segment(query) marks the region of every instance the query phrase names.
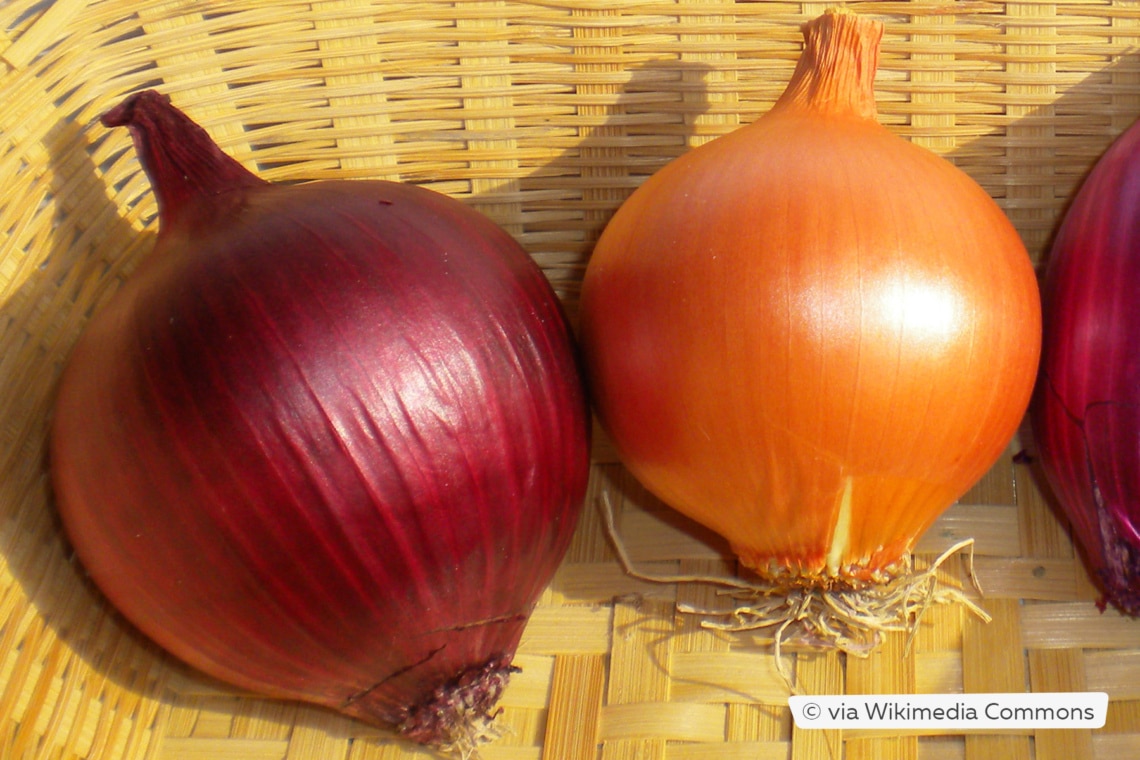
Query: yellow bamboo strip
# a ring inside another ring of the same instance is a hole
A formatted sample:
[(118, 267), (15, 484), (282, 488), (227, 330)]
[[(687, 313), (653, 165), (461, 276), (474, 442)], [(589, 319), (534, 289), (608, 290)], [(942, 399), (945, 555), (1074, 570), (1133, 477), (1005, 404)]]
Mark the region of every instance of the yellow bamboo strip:
[[(1008, 505), (1016, 502), (1015, 472), (1011, 457), (1017, 447), (1016, 443), (1009, 446), (1004, 454), (994, 465), (962, 498), (962, 502), (969, 504), (986, 505)], [(935, 143), (935, 146), (942, 146), (942, 152), (946, 152), (946, 143)]]
[[(1018, 604), (1016, 600), (984, 600), (982, 607), (993, 617), (988, 624), (969, 617), (963, 624), (963, 684), (966, 693), (996, 693), (1025, 691), (1028, 687), (1023, 653), (1024, 649), (1018, 617)], [(1032, 756), (1028, 736), (1005, 735), (970, 735), (966, 737), (965, 749), (967, 760), (981, 760), (985, 758), (1006, 757), (1016, 760), (1029, 760)], [(994, 657), (995, 652), (1008, 653), (1002, 657)]]
[(623, 467), (615, 464), (600, 464), (596, 456), (598, 436), (594, 436), (595, 461), (578, 527), (567, 553), (566, 564), (571, 567), (578, 565), (602, 564), (613, 565), (615, 557), (602, 526), (599, 506), (604, 495), (610, 498), (615, 512), (620, 511), (624, 503), (618, 484), (626, 475)]
[[(632, 577), (625, 573), (620, 566), (612, 561), (608, 563), (573, 564), (563, 566), (552, 585), (558, 595), (557, 600), (572, 603), (607, 603), (618, 597), (634, 595), (650, 599), (670, 600), (676, 597), (676, 591), (671, 586), (646, 582)], [(676, 563), (639, 563), (638, 569), (647, 573), (674, 574), (676, 570)]]
[(792, 723), (790, 711), (782, 707), (767, 705), (728, 703), (727, 710), (726, 741), (733, 744), (742, 744), (760, 743), (764, 745), (786, 745), (791, 741), (792, 731)]
[[(480, 750), (481, 756), (487, 760), (541, 760), (541, 750), (536, 747), (513, 747), (498, 743), (489, 746), (485, 749)], [(438, 753), (431, 754), (425, 753), (413, 757), (421, 757), (425, 760), (437, 757)], [(401, 760), (409, 756), (406, 754), (393, 754), (392, 757)]]
[(537, 656), (525, 654), (517, 654), (512, 663), (521, 670), (512, 675), (501, 699), (501, 704), (515, 708), (527, 708), (531, 710), (545, 709), (550, 699), (550, 693), (556, 657), (550, 656)]
[(339, 162), (344, 169), (369, 171), (375, 177), (400, 180), (393, 150), (394, 138), (389, 114), (389, 98), (385, 88), (374, 86), (377, 70), (382, 70), (385, 62), (379, 46), (380, 37), (377, 33), (365, 34), (361, 20), (352, 16), (349, 11), (357, 4), (350, 0), (316, 3), (313, 8), (320, 16), (313, 22), (317, 31), (352, 29), (354, 34), (329, 34), (319, 39), (316, 46), (324, 53), (321, 66), (328, 72), (323, 80), (330, 89), (357, 93), (331, 96), (328, 103), (331, 108), (341, 107), (352, 113), (333, 118), (334, 130), (346, 132), (337, 142), (346, 155)]
[[(458, 4), (457, 28), (462, 31), (471, 30), (479, 35), (474, 39), (459, 41), (458, 48), (460, 59), (460, 87), (474, 95), (463, 100), (463, 109), (477, 112), (483, 109), (492, 112), (486, 116), (474, 115), (465, 119), (464, 124), (471, 169), (493, 168), (498, 178), (518, 168), (518, 160), (510, 155), (517, 150), (516, 127), (510, 74), (505, 73), (510, 61), (506, 35), (508, 16), (506, 2), (476, 0), (472, 2)], [(521, 204), (509, 198), (499, 199), (518, 189), (516, 180), (482, 179), (476, 177), (471, 182), (472, 205), (484, 212), (514, 235), (521, 235), (524, 226), (518, 221)], [(466, 18), (462, 11), (473, 7), (483, 11), (497, 5), (499, 12), (493, 15)], [(480, 153), (503, 150), (503, 158), (481, 158)], [(502, 69), (504, 73), (482, 73), (485, 69), (495, 71)]]
[(603, 742), (602, 760), (620, 760), (624, 758), (663, 758), (669, 722), (691, 717), (671, 714), (668, 720), (662, 720), (669, 696), (670, 633), (672, 628), (670, 604), (645, 600), (635, 600), (630, 602), (620, 601), (614, 605), (613, 638), (610, 654), (610, 673), (606, 699), (599, 721), (599, 735)]
[[(1127, 756), (1128, 752), (1133, 752), (1140, 741), (1140, 703), (1133, 702), (1110, 702), (1106, 722), (1104, 728), (1094, 733), (1093, 740), (1097, 758), (1105, 758)], [(1111, 754), (1115, 752), (1120, 753), (1123, 749), (1125, 755)]]
[(306, 720), (297, 724), (292, 732), (285, 760), (307, 760), (311, 758), (339, 758), (347, 756), (353, 725), (350, 720), (330, 711), (313, 710), (307, 711)]
[[(959, 603), (940, 605), (931, 605), (923, 611), (911, 647), (918, 657), (930, 653), (941, 653), (946, 651), (961, 652), (962, 617), (969, 613)], [(972, 599), (977, 592), (970, 574), (972, 569), (976, 574), (978, 557), (971, 558), (968, 550), (959, 554), (957, 558), (944, 561), (936, 570), (937, 581), (946, 587), (958, 589)], [(939, 557), (927, 555), (915, 554), (914, 567), (916, 571), (925, 571)]]
[(599, 724), (605, 679), (605, 660), (603, 655), (568, 655), (555, 658), (547, 725), (543, 747), (544, 755), (572, 760), (594, 760), (598, 755), (598, 743), (597, 728)]
[(773, 655), (769, 653), (737, 652), (714, 650), (692, 652), (674, 651), (671, 658), (671, 695), (674, 700), (685, 701), (742, 703), (765, 705), (786, 705), (789, 692), (788, 685), (781, 677)]
[(57, 40), (66, 26), (82, 9), (87, 0), (57, 0), (46, 7), (30, 28), (21, 34), (19, 38), (5, 49), (0, 55), (3, 60), (12, 67), (19, 68), (26, 66), (47, 47)]
[(610, 620), (612, 611), (605, 607), (560, 606), (556, 607), (540, 607), (536, 609), (520, 643), (519, 651), (526, 654), (587, 654), (606, 653), (610, 644)]
[(620, 601), (614, 605), (613, 638), (610, 650), (610, 680), (607, 692), (607, 705), (664, 702), (670, 697), (671, 632), (672, 634), (671, 604), (645, 600)]
[[(834, 695), (846, 693), (839, 653), (832, 652), (818, 655), (797, 655), (795, 674), (798, 689), (805, 695)], [(843, 730), (830, 729), (822, 730), (800, 728), (796, 725), (792, 730), (792, 760), (811, 760), (815, 758), (842, 758)]]
[[(629, 179), (629, 170), (624, 164), (621, 142), (625, 134), (622, 124), (625, 107), (621, 102), (621, 88), (627, 76), (622, 59), (625, 49), (622, 26), (606, 27), (610, 19), (621, 18), (617, 8), (582, 5), (571, 9), (574, 71), (578, 91), (585, 99), (575, 110), (584, 123), (577, 133), (581, 139), (578, 157), (570, 171), (581, 179), (581, 185), (569, 197), (578, 202), (580, 210), (576, 220), (578, 249), (581, 255), (580, 264), (584, 273), (586, 253), (597, 239), (609, 215), (638, 183)], [(576, 320), (576, 314), (571, 310), (571, 318)]]
[(953, 651), (919, 652), (915, 653), (915, 694), (954, 694), (963, 692), (963, 670), (960, 650)]
[(610, 704), (603, 707), (600, 726), (602, 740), (608, 742), (613, 741), (649, 739), (702, 742), (723, 742), (726, 709), (723, 705), (667, 702)]
[(1110, 702), (1105, 725), (1103, 730), (1107, 733), (1135, 733), (1140, 730), (1140, 704), (1134, 701), (1124, 702)]
[(167, 719), (164, 732), (166, 738), (164, 744), (172, 738), (191, 738), (198, 712), (198, 708), (202, 700), (194, 697), (183, 697), (178, 699), (171, 699), (171, 712)]
[[(1087, 690), (1083, 653), (1078, 649), (1060, 650), (1029, 650), (1030, 685), (1034, 692), (1083, 692)], [(1035, 732), (1034, 747), (1036, 760), (1057, 760), (1091, 756), (1093, 751), (1091, 730), (1075, 730), (1043, 729)]]
[(230, 736), (233, 722), (233, 710), (235, 706), (233, 699), (206, 700), (199, 708), (191, 734), (191, 738), (220, 738)]
[(291, 702), (278, 701), (241, 699), (235, 709), (231, 737), (255, 740), (287, 740), (299, 706)]
[(912, 40), (917, 49), (910, 58), (914, 69), (909, 76), (916, 89), (911, 99), (913, 113), (909, 130), (904, 133), (914, 142), (942, 154), (949, 152), (955, 146), (956, 140), (953, 136), (956, 120), (952, 107), (955, 101), (954, 85), (956, 81), (956, 71), (953, 65), (953, 34), (946, 33), (952, 30), (954, 20), (953, 16), (930, 16), (915, 19), (913, 23), (914, 32)]
[(647, 502), (653, 509), (630, 509), (623, 518), (620, 528), (626, 548), (634, 561), (673, 560), (716, 560), (732, 556), (724, 540), (685, 517), (664, 508), (655, 500)]
[[(211, 136), (232, 151), (247, 155), (250, 149), (242, 123), (232, 118), (236, 111), (225, 82), (210, 79), (221, 75), (224, 70), (213, 46), (195, 47), (171, 46), (169, 54), (156, 57), (157, 65), (170, 67), (172, 71), (166, 78), (169, 85), (179, 86), (179, 94), (196, 100), (203, 99), (209, 104), (207, 110), (193, 114), (193, 118), (211, 129)], [(142, 7), (138, 11), (143, 31), (168, 31), (180, 36), (183, 43), (197, 40), (208, 41), (208, 32), (200, 27), (205, 18), (201, 14), (172, 12), (174, 4), (155, 7)], [(182, 101), (174, 100), (176, 105)]]
[(964, 760), (966, 756), (964, 738), (956, 736), (941, 736), (937, 737), (924, 737), (919, 739), (919, 747), (918, 756), (919, 760)]
[(1140, 744), (1140, 733), (1114, 734), (1099, 733), (1093, 736), (1094, 757), (1098, 760), (1112, 760), (1116, 758), (1127, 757), (1129, 753), (1134, 753)]
[(501, 711), (494, 722), (502, 734), (494, 740), (495, 749), (509, 752), (534, 751), (542, 745), (545, 729), (545, 700), (542, 709), (516, 706), (504, 698), (500, 703)]
[[(704, 652), (727, 653), (731, 646), (728, 638), (703, 626), (704, 616), (697, 614), (680, 614), (677, 619), (678, 627), (674, 642), (674, 686), (677, 686), (677, 667), (682, 653)], [(716, 587), (706, 583), (679, 584), (674, 595), (678, 605), (686, 605), (692, 609), (731, 609), (729, 603), (720, 596)], [(676, 570), (683, 576), (704, 577), (731, 577), (735, 571), (734, 563), (724, 560), (682, 560)], [(681, 698), (675, 690), (674, 697)], [(645, 568), (646, 564), (638, 567)]]
[(60, 684), (59, 694), (54, 700), (54, 707), (51, 720), (38, 734), (43, 737), (49, 737), (48, 741), (55, 745), (61, 755), (76, 754), (82, 720), (89, 703), (83, 699), (84, 680), (91, 676), (86, 670), (76, 665), (74, 653), (70, 657)]
[(951, 506), (919, 540), (915, 548), (915, 552), (937, 555), (963, 540), (974, 538), (974, 551), (977, 556), (1018, 556), (1020, 551), (1018, 515), (1015, 507), (1003, 505), (979, 505), (963, 503)]
[(1021, 529), (1022, 555), (1036, 558), (1066, 560), (1073, 562), (1074, 569), (1079, 568), (1079, 562), (1074, 562), (1073, 545), (1067, 533), (1065, 524), (1058, 518), (1056, 510), (1039, 488), (1030, 469), (1025, 467), (1018, 481), (1020, 487), (1017, 500), (1019, 525)]
[(667, 746), (666, 755), (667, 760), (787, 760), (789, 751), (789, 742), (767, 741), (758, 741), (754, 742), (736, 741), (737, 742), (672, 743)]
[(975, 564), (978, 580), (988, 598), (1013, 598), (1054, 601), (1070, 601), (1082, 598), (1082, 585), (1078, 583), (1078, 576), (1083, 575), (1083, 568), (1071, 556), (1066, 559), (1053, 559), (1045, 557), (978, 557)]
[(1140, 699), (1140, 652), (1127, 650), (1109, 650), (1101, 651), (1093, 650), (1084, 652), (1084, 669), (1089, 690), (1107, 692), (1112, 700), (1131, 700)]
[(633, 760), (666, 758), (668, 750), (668, 741), (660, 738), (639, 738), (633, 739), (613, 738), (604, 742), (601, 757), (605, 760)]
[(226, 760), (230, 758), (240, 758), (244, 760), (285, 760), (289, 748), (289, 742), (277, 740), (234, 739), (230, 738), (214, 739), (184, 738), (171, 738), (166, 740), (161, 756), (162, 760)]
[(1005, 6), (1012, 23), (1007, 28), (1012, 41), (1006, 49), (1011, 56), (1027, 56), (1026, 61), (1012, 60), (1005, 66), (1009, 79), (1006, 92), (1012, 98), (1005, 110), (1013, 121), (1006, 132), (1012, 140), (1022, 141), (1025, 145), (1011, 145), (1009, 155), (1019, 168), (1017, 176), (1010, 177), (1005, 197), (1005, 210), (1022, 230), (1028, 248), (1039, 254), (1046, 244), (1054, 221), (1048, 210), (1054, 199), (1052, 174), (1054, 170), (1049, 150), (1040, 144), (1056, 133), (1050, 118), (1056, 114), (1052, 103), (1056, 94), (1056, 86), (1053, 82), (1058, 66), (1051, 59), (1056, 53), (1057, 28), (1053, 24), (1033, 25), (1031, 19), (1056, 17), (1058, 5), (1051, 3), (1027, 2), (1010, 2)]
[(1069, 603), (1045, 603), (1025, 605), (1021, 611), (1022, 636), (1026, 646), (1035, 649), (1079, 647), (1132, 649), (1140, 645), (1140, 627), (1131, 619), (1110, 607), (1103, 613), (1093, 604), (1082, 602)]
[[(847, 692), (854, 694), (908, 694), (916, 692), (915, 663), (913, 654), (905, 654), (906, 637), (899, 634), (890, 634), (884, 638), (883, 645), (867, 658), (848, 657), (846, 676)], [(880, 738), (847, 738), (846, 743), (846, 760), (885, 760), (892, 757), (901, 760), (913, 760), (917, 757), (918, 745), (916, 736), (888, 736)]]
[(684, 107), (683, 120), (691, 135), (689, 145), (697, 145), (733, 130), (741, 124), (739, 108), (737, 56), (735, 49), (736, 35), (722, 30), (733, 28), (725, 22), (731, 19), (734, 3), (723, 0), (682, 0), (682, 6), (697, 6), (690, 29), (691, 33), (679, 35), (680, 55), (681, 100)]
[[(1136, 120), (1130, 114), (1140, 114), (1140, 97), (1137, 92), (1140, 81), (1140, 73), (1134, 65), (1128, 65), (1127, 59), (1113, 61), (1109, 69), (1109, 85), (1113, 93), (1110, 97), (1110, 102), (1114, 108), (1109, 111), (1107, 129), (1110, 137), (1114, 138), (1130, 126)], [(1140, 31), (1140, 18), (1120, 16), (1110, 18), (1111, 35), (1102, 42), (1110, 44), (1133, 40)]]

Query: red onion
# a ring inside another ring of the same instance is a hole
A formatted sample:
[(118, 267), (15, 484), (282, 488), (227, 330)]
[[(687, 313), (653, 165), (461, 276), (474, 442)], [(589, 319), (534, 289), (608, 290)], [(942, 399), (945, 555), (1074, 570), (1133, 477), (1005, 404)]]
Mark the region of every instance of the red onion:
[(1055, 239), (1044, 279), (1044, 342), (1040, 380), (1030, 414), (1042, 468), (1062, 510), (1071, 522), (1073, 535), (1108, 600), (1130, 615), (1140, 614), (1140, 122), (1125, 132), (1103, 155), (1076, 194)]
[(259, 693), (319, 703), (370, 722), (396, 726), (406, 737), (437, 747), (461, 745), (473, 720), (489, 717), (505, 683), (524, 624), (567, 549), (584, 496), (589, 466), (589, 415), (568, 324), (542, 271), (508, 234), (463, 203), (423, 188), (382, 181), (330, 181), (288, 186), (267, 184), (221, 152), (204, 131), (155, 92), (135, 94), (104, 117), (104, 125), (128, 125), (159, 202), (160, 228), (155, 250), (85, 329), (61, 380), (52, 433), (52, 473), (62, 519), (80, 560), (113, 604), (158, 644), (208, 674)]

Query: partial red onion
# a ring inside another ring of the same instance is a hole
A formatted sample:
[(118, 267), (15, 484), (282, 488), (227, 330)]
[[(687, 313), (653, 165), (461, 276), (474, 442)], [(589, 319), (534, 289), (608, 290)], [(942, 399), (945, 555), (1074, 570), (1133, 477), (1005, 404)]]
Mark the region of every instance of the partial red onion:
[(528, 617), (567, 549), (584, 496), (589, 466), (589, 416), (570, 330), (555, 294), (540, 269), (507, 233), (459, 201), (420, 187), (381, 181), (330, 181), (288, 186), (265, 183), (222, 152), (202, 130), (155, 91), (134, 95), (104, 117), (106, 126), (128, 125), (159, 202), (160, 228), (155, 250), (87, 326), (61, 379), (51, 438), (52, 474), (62, 520), (80, 560), (113, 604), (141, 630), (179, 658), (216, 677), (258, 693), (319, 703), (372, 723), (396, 726), (408, 738), (441, 748), (463, 744), (471, 724), (492, 715)]
[(1045, 323), (1041, 375), (1030, 417), (1043, 471), (1073, 529), (1073, 535), (1108, 600), (1130, 615), (1140, 614), (1140, 122), (1125, 132), (1103, 155), (1076, 194), (1055, 239), (1047, 267), (1043, 291)]

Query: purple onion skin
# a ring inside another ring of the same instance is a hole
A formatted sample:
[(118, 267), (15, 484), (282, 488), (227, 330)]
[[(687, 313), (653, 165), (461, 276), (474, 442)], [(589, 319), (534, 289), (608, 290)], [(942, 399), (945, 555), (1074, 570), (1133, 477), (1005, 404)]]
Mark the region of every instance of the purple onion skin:
[(436, 746), (451, 742), (449, 703), (487, 714), (498, 697), (527, 619), (567, 550), (585, 494), (589, 465), (589, 414), (572, 337), (559, 303), (540, 269), (507, 233), (457, 200), (415, 186), (379, 181), (331, 181), (292, 186), (270, 186), (221, 154), (200, 129), (153, 91), (133, 96), (104, 120), (129, 126), (160, 203), (160, 231), (154, 252), (87, 326), (61, 379), (51, 438), (52, 480), (65, 529), (88, 573), (122, 614), (168, 651), (214, 677), (263, 694), (319, 703)]
[(1054, 495), (1071, 523), (1074, 536), (1107, 600), (1132, 617), (1140, 613), (1140, 342), (1140, 122), (1122, 134), (1097, 163), (1076, 194), (1054, 241), (1043, 288), (1044, 334), (1041, 374), (1031, 410), (1031, 421), (1042, 467)]

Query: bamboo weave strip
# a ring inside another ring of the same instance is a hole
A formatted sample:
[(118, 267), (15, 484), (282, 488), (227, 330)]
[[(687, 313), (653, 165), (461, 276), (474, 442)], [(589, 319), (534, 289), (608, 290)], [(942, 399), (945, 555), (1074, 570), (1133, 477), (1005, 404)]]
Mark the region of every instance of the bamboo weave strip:
[[(732, 2), (728, 0), (324, 1), (13, 0), (0, 6), (0, 442), (0, 758), (102, 760), (371, 760), (428, 757), (374, 730), (316, 709), (239, 694), (175, 664), (119, 621), (72, 563), (52, 513), (44, 456), (47, 417), (59, 368), (89, 313), (105, 301), (153, 244), (156, 205), (125, 136), (98, 127), (95, 117), (132, 90), (157, 85), (206, 127), (237, 158), (272, 181), (363, 176), (421, 183), (461, 198), (503, 224), (542, 265), (572, 314), (589, 249), (612, 211), (649, 174), (682, 151), (759, 117), (780, 94), (799, 51), (798, 25), (830, 2)], [(708, 607), (718, 601), (707, 588), (648, 584), (622, 575), (591, 508), (524, 638), (518, 661), (524, 668), (503, 699), (509, 734), (483, 754), (489, 760), (916, 758), (920, 760), (1135, 756), (1140, 754), (1140, 628), (1112, 612), (1096, 612), (1095, 591), (1029, 467), (1012, 461), (1017, 441), (992, 471), (922, 539), (917, 558), (925, 562), (963, 537), (976, 538), (975, 568), (993, 621), (985, 626), (954, 607), (929, 610), (908, 658), (896, 636), (869, 660), (796, 651), (787, 660), (802, 687), (817, 693), (1095, 689), (1110, 692), (1109, 722), (1103, 730), (944, 736), (794, 729), (766, 640), (716, 635), (672, 611), (677, 601)], [(1140, 6), (1124, 0), (1029, 1), (849, 2), (888, 24), (877, 88), (882, 122), (960, 165), (1000, 202), (1039, 262), (1067, 197), (1108, 142), (1140, 115)], [(626, 542), (639, 567), (666, 573), (731, 572), (724, 542), (668, 511), (638, 487), (599, 438), (590, 497), (614, 496)], [(964, 560), (957, 558), (941, 571), (949, 581), (964, 582)]]

